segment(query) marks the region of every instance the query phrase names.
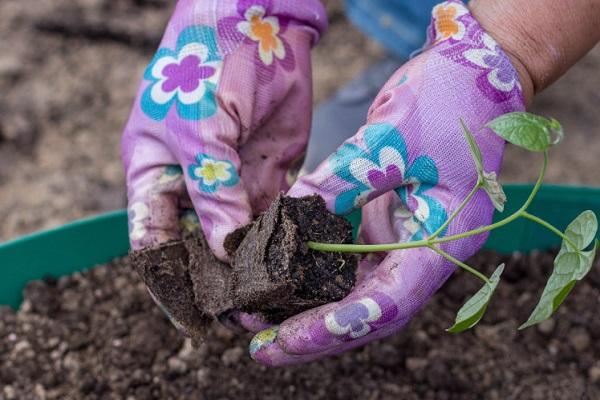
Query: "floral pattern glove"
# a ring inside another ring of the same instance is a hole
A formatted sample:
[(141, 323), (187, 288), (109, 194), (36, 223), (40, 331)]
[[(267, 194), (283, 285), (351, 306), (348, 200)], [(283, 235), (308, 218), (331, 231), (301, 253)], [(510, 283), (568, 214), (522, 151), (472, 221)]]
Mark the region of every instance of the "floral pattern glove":
[[(304, 151), (310, 127), (312, 102), (310, 50), (327, 27), (326, 13), (318, 0), (180, 0), (168, 25), (159, 49), (145, 72), (122, 142), (122, 152), (128, 189), (129, 233), (132, 249), (139, 250), (181, 238), (182, 230), (191, 229), (200, 224), (209, 245), (218, 258), (228, 261), (223, 242), (228, 234), (252, 221), (253, 217), (268, 207), (278, 193), (289, 188), (285, 174)], [(235, 327), (251, 325), (258, 317), (236, 313), (237, 319), (230, 322)], [(157, 302), (177, 327), (185, 333), (181, 325), (164, 306)]]
[(195, 210), (209, 245), (217, 257), (226, 261), (227, 255), (223, 246), (224, 238), (232, 231), (251, 222), (254, 216), (267, 207), (280, 190), (288, 190), (286, 174), (290, 166), (304, 150), (310, 127), (312, 100), (310, 49), (326, 28), (326, 15), (320, 1), (262, 0), (179, 0), (159, 49), (147, 68), (122, 141), (122, 157), (125, 164), (129, 203), (130, 238), (133, 249), (141, 249), (181, 238), (180, 218), (187, 223), (193, 222)]
[[(461, 117), (473, 132), (482, 152), (486, 173), (499, 172), (505, 142), (483, 126), (503, 113), (524, 110), (524, 103), (517, 74), (509, 59), (496, 42), (480, 26), (462, 2), (450, 1), (435, 6), (427, 45), (422, 53), (399, 69), (384, 87), (370, 109), (367, 124), (312, 174), (300, 179), (289, 192), (293, 197), (317, 193), (323, 196), (332, 212), (343, 215), (363, 206), (362, 240), (367, 244), (390, 243), (423, 239), (441, 228), (441, 235), (450, 235), (479, 227), (492, 221), (494, 206), (484, 191), (480, 191), (462, 212), (444, 229), (445, 222), (477, 183), (477, 172), (460, 124)], [(268, 365), (281, 365), (303, 362), (338, 353), (393, 334), (406, 325), (454, 271), (454, 266), (428, 248), (419, 248), (369, 256), (360, 264), (356, 288), (345, 300), (305, 312), (256, 335), (249, 348), (254, 359)], [(460, 260), (465, 260), (483, 245), (486, 235), (481, 235), (442, 245), (442, 249)]]

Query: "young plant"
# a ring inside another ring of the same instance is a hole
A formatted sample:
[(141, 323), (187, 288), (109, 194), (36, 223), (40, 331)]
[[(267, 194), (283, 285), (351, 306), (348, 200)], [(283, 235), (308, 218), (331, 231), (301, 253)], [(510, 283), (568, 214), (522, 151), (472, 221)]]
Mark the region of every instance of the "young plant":
[(528, 211), (541, 186), (547, 169), (549, 148), (562, 140), (563, 132), (561, 125), (555, 120), (546, 118), (523, 112), (514, 112), (502, 116), (485, 125), (508, 142), (530, 151), (543, 153), (543, 164), (536, 182), (528, 198), (522, 206), (511, 215), (493, 224), (450, 236), (441, 236), (450, 223), (458, 216), (479, 190), (485, 190), (498, 212), (503, 212), (506, 196), (494, 172), (489, 173), (484, 170), (482, 154), (472, 134), (462, 120), (460, 122), (477, 170), (478, 180), (470, 193), (441, 227), (426, 239), (411, 242), (373, 245), (330, 244), (309, 242), (308, 246), (317, 251), (363, 253), (387, 251), (426, 247), (483, 281), (483, 287), (463, 305), (457, 314), (454, 325), (447, 330), (457, 334), (471, 328), (480, 321), (500, 280), (505, 264), (500, 265), (490, 278), (442, 250), (438, 245), (498, 229), (520, 218), (524, 218), (540, 225), (562, 238), (562, 244), (558, 254), (554, 261), (554, 269), (536, 307), (528, 319), (519, 329), (523, 329), (539, 323), (549, 318), (562, 303), (577, 281), (583, 279), (591, 269), (600, 242), (596, 238), (598, 227), (596, 215), (591, 211), (585, 211), (572, 221), (564, 232)]

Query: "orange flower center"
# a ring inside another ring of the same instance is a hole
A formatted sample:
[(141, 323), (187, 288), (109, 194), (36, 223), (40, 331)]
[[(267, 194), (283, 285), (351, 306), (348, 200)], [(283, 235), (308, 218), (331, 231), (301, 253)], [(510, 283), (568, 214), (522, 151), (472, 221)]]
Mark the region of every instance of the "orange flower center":
[(454, 7), (449, 7), (447, 8), (438, 8), (436, 15), (436, 22), (438, 31), (442, 34), (445, 39), (459, 32), (459, 26), (455, 19), (457, 12)]
[(274, 30), (272, 25), (267, 22), (263, 22), (259, 16), (252, 16), (251, 21), (251, 29), (254, 36), (258, 38), (263, 51), (267, 52), (275, 50), (277, 47), (277, 43), (276, 38), (274, 34)]

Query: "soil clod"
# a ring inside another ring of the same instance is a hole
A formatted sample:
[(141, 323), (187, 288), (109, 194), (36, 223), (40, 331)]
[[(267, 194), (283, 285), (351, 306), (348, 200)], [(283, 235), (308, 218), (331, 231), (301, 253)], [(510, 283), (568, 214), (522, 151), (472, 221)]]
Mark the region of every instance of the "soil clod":
[(153, 295), (193, 339), (198, 343), (203, 336), (204, 328), (210, 320), (233, 308), (263, 313), (269, 322), (279, 322), (302, 311), (344, 298), (351, 290), (355, 283), (356, 255), (318, 252), (309, 249), (306, 243), (312, 241), (339, 243), (352, 243), (352, 226), (348, 221), (327, 211), (325, 203), (319, 196), (311, 196), (298, 199), (280, 196), (273, 203), (270, 208), (251, 225), (237, 230), (226, 239), (225, 244), (232, 261), (232, 266), (216, 259), (200, 231), (188, 235), (184, 240), (163, 245), (157, 248), (133, 253), (132, 262)]
[(352, 226), (348, 221), (327, 211), (324, 201), (318, 196), (311, 196), (298, 199), (281, 196), (276, 199), (268, 210), (255, 222), (238, 248), (233, 259), (234, 278), (233, 291), (236, 305), (246, 311), (264, 313), (271, 322), (280, 322), (288, 317), (311, 308), (342, 299), (351, 291), (355, 283), (356, 256), (347, 254), (319, 252), (308, 249), (307, 241), (335, 243), (352, 243)]

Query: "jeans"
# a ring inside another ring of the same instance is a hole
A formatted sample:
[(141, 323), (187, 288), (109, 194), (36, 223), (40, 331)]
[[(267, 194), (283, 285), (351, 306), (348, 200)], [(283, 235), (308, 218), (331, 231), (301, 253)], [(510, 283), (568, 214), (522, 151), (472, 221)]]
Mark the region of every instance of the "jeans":
[(392, 53), (403, 60), (409, 58), (410, 54), (424, 45), (426, 37), (426, 30), (430, 22), (432, 8), (442, 0), (346, 0), (347, 13), (351, 21), (356, 25), (366, 34), (376, 40)]

